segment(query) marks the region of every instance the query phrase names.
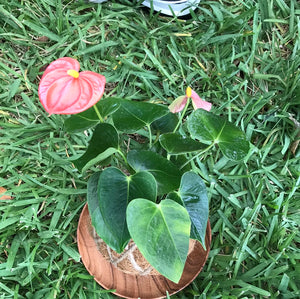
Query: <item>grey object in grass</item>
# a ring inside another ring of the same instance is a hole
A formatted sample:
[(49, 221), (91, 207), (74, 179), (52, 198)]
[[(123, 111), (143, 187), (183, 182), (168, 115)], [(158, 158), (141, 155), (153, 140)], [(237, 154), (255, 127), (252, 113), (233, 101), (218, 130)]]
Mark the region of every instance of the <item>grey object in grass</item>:
[[(152, 8), (152, 6), (155, 11), (159, 11), (162, 13), (166, 15), (172, 15), (181, 16), (188, 15), (190, 12), (190, 10), (195, 10), (201, 0), (146, 0), (142, 2), (142, 4), (147, 7)], [(91, 2), (98, 3), (102, 3), (108, 1), (106, 0), (88, 0)]]

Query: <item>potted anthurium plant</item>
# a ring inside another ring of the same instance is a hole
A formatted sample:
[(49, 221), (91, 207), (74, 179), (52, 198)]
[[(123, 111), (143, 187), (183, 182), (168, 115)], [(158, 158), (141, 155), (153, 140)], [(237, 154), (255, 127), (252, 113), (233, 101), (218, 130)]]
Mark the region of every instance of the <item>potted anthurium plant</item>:
[[(71, 133), (92, 129), (89, 144), (84, 154), (73, 158), (72, 162), (79, 171), (90, 173), (87, 191), (87, 204), (92, 226), (97, 235), (116, 253), (121, 254), (133, 240), (142, 255), (162, 276), (176, 284), (180, 282), (189, 253), (190, 239), (197, 240), (204, 251), (208, 252), (206, 241), (209, 215), (208, 198), (205, 185), (194, 162), (196, 157), (200, 157), (217, 146), (224, 156), (233, 161), (243, 160), (249, 150), (249, 143), (241, 130), (226, 120), (210, 112), (211, 104), (201, 99), (194, 90), (188, 87), (185, 95), (180, 96), (168, 106), (152, 102), (136, 101), (113, 97), (100, 99), (104, 93), (105, 77), (90, 71), (79, 72), (79, 64), (77, 60), (65, 57), (52, 62), (45, 71), (39, 84), (39, 98), (46, 111), (50, 114), (72, 114), (65, 122), (65, 130)], [(190, 101), (195, 109), (190, 109)]]

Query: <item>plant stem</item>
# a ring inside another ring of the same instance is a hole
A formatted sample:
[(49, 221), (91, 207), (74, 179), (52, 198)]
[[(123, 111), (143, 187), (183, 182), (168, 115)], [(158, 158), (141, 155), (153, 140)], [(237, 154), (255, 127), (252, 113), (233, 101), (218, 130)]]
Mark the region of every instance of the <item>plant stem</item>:
[(105, 122), (104, 121), (96, 105), (93, 106), (96, 113), (101, 123)]
[(182, 113), (181, 112), (180, 118), (174, 130), (173, 129), (173, 133), (175, 133), (181, 124), (184, 116), (186, 112), (190, 102), (190, 97), (189, 99), (188, 97), (187, 102)]
[(126, 164), (127, 166), (128, 164), (127, 159), (121, 150), (119, 148), (118, 152), (119, 154), (122, 158)]
[(152, 135), (151, 128), (149, 124), (147, 124), (147, 126), (149, 134), (149, 149), (151, 149), (152, 145)]

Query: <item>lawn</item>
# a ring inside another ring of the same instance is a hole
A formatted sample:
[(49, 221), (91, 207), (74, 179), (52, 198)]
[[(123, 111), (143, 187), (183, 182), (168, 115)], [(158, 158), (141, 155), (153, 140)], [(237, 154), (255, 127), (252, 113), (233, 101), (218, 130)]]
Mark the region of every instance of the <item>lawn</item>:
[(81, 174), (68, 159), (84, 153), (92, 132), (69, 134), (63, 129), (66, 116), (56, 115), (48, 116), (39, 102), (37, 92), (39, 80), (44, 69), (50, 62), (60, 57), (67, 56), (78, 59), (82, 70), (91, 70), (105, 75), (107, 79), (105, 97), (115, 95), (133, 100), (152, 101), (169, 104), (189, 86), (214, 105), (212, 111), (242, 128), (251, 144), (249, 155), (241, 162), (232, 162), (221, 156), (217, 148), (212, 155), (206, 155), (194, 161), (209, 193), (211, 222), (213, 236), (210, 255), (206, 266), (194, 282), (171, 298), (300, 298), (300, 236), (299, 232), (300, 214), (300, 147), (300, 3), (296, 0), (226, 0), (202, 1), (199, 9), (186, 19), (166, 17), (142, 8), (136, 1), (116, 0), (100, 5), (71, 0), (0, 0), (0, 187), (4, 187), (13, 199), (0, 201), (0, 298), (117, 298), (96, 284), (81, 262), (76, 243), (76, 232), (79, 215), (86, 201), (85, 194), (88, 179), (96, 166)]

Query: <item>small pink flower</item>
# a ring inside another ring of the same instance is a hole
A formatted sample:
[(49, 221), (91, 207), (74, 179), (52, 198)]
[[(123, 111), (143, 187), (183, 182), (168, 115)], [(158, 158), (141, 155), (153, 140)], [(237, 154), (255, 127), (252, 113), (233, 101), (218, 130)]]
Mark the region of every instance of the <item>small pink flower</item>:
[(75, 114), (86, 110), (98, 102), (104, 93), (105, 81), (106, 81), (104, 76), (90, 71), (84, 71), (79, 73), (80, 66), (77, 60), (67, 57), (63, 57), (52, 62), (45, 71), (41, 79), (38, 92), (40, 101), (46, 111), (50, 114)]
[(194, 109), (203, 109), (209, 111), (211, 110), (212, 104), (206, 101), (202, 100), (196, 92), (189, 87), (186, 90), (186, 95), (182, 96), (180, 96), (173, 101), (169, 106), (169, 110), (173, 113), (177, 113), (183, 110), (187, 103), (188, 98), (191, 98)]

